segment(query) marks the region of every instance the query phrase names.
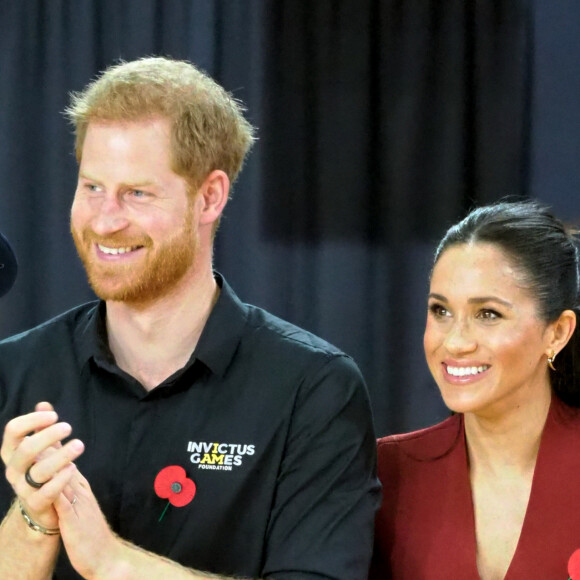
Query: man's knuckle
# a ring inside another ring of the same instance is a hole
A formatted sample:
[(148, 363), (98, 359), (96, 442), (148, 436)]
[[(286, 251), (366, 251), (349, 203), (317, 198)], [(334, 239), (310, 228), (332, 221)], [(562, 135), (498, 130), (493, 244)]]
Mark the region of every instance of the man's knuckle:
[(16, 471), (12, 466), (8, 465), (5, 472), (5, 476), (7, 481), (13, 486), (15, 485), (17, 476), (17, 472)]
[(20, 450), (25, 454), (29, 454), (33, 452), (34, 452), (35, 446), (34, 448), (34, 443), (30, 437), (25, 437), (21, 442), (19, 446)]
[(6, 425), (4, 431), (4, 437), (5, 441), (8, 438), (14, 437), (17, 431), (17, 420), (15, 419), (11, 419)]

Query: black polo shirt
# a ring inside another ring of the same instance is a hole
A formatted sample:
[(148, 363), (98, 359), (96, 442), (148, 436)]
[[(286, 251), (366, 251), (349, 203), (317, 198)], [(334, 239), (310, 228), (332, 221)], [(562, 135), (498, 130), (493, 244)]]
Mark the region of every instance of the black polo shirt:
[[(375, 441), (367, 392), (361, 374), (352, 359), (322, 340), (258, 308), (241, 303), (226, 282), (216, 274), (222, 290), (189, 363), (151, 392), (116, 366), (106, 340), (105, 303), (95, 302), (80, 306), (36, 328), (0, 343), (0, 428), (12, 417), (30, 412), (38, 401), (51, 401), (60, 417), (73, 425), (73, 436), (85, 441), (86, 450), (76, 463), (89, 482), (111, 527), (124, 539), (197, 570), (252, 578), (357, 580), (366, 578), (372, 547), (373, 521), (379, 498), (375, 469)], [(160, 470), (169, 465), (181, 465), (197, 487), (195, 498), (185, 507), (170, 506), (160, 520), (168, 501), (156, 495), (153, 482)], [(71, 568), (63, 549), (54, 575), (55, 580), (81, 578)], [(0, 486), (0, 514), (4, 516), (14, 496), (3, 477)]]

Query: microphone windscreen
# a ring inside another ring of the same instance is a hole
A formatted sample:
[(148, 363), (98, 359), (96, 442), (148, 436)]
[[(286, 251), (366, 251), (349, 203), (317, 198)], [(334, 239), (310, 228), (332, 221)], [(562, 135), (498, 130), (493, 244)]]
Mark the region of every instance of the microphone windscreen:
[(6, 294), (10, 289), (14, 283), (17, 273), (17, 261), (14, 253), (7, 239), (0, 233), (0, 297)]

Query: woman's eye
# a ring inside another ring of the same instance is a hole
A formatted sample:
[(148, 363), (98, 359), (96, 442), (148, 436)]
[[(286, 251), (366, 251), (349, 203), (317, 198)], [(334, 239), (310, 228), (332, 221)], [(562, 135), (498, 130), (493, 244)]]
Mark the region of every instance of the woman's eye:
[(501, 314), (494, 310), (488, 309), (482, 309), (478, 314), (478, 318), (485, 320), (491, 320), (489, 321), (496, 320), (502, 318)]
[(433, 316), (437, 318), (441, 318), (450, 316), (449, 312), (445, 307), (440, 304), (434, 303), (436, 304), (433, 304), (429, 305), (429, 311)]

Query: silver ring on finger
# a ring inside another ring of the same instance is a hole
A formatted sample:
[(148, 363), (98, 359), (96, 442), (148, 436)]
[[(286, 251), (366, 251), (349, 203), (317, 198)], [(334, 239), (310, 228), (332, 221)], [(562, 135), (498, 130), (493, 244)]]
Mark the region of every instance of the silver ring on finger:
[(36, 464), (33, 463), (33, 464), (29, 466), (25, 473), (25, 481), (32, 487), (36, 489), (40, 489), (46, 482), (39, 483), (33, 479), (30, 473), (31, 467)]

